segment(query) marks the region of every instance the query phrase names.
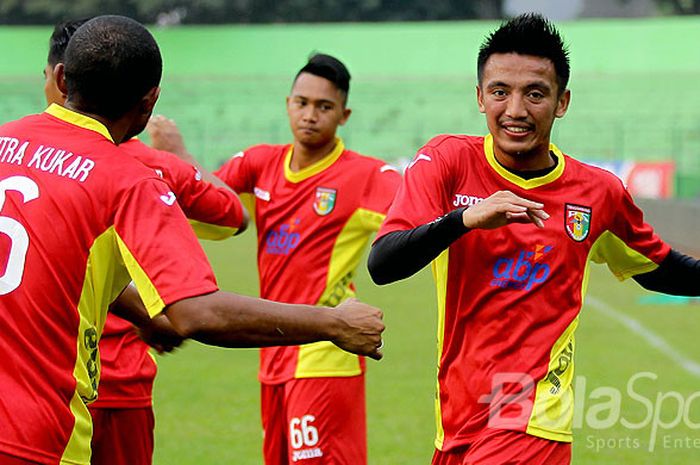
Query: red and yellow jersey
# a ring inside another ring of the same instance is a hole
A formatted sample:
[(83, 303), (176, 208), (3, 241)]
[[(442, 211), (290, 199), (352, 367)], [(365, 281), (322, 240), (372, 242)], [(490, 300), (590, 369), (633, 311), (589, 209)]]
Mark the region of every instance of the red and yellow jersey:
[(437, 288), (438, 320), (438, 393), (436, 403), (437, 449), (447, 450), (468, 444), (487, 426), (522, 431), (551, 440), (572, 441), (574, 336), (586, 289), (589, 262), (605, 263), (620, 280), (655, 269), (671, 249), (648, 226), (621, 182), (612, 174), (577, 161), (561, 153), (553, 144), (550, 149), (558, 157), (558, 165), (546, 176), (525, 180), (504, 169), (494, 157), (492, 137), (438, 136), (421, 149), (407, 169), (402, 184), (379, 235), (423, 225), (459, 207), (472, 206), (500, 190), (509, 190), (522, 197), (542, 203), (550, 217), (542, 230), (531, 224), (513, 224), (492, 230), (472, 230), (453, 243), (431, 264)]
[[(316, 163), (297, 172), (290, 170), (292, 145), (260, 145), (236, 154), (216, 174), (238, 192), (252, 193), (255, 197), (255, 219), (258, 235), (258, 261), (261, 297), (279, 302), (335, 306), (355, 294), (353, 276), (369, 238), (379, 228), (400, 181), (399, 173), (384, 162), (346, 150), (340, 139), (332, 153)], [(262, 348), (259, 377), (262, 383), (275, 384), (298, 378), (356, 376), (364, 371), (364, 360), (341, 350), (328, 341), (293, 347)]]
[(44, 114), (31, 116), (0, 126), (0, 300), (0, 324), (3, 329), (0, 350), (0, 452), (43, 464), (89, 464), (91, 424), (86, 404), (97, 397), (100, 366), (98, 342), (108, 306), (132, 279), (137, 285), (150, 315), (156, 315), (169, 303), (217, 290), (212, 271), (180, 208), (171, 201), (171, 189), (150, 170), (115, 146), (107, 129), (97, 121), (53, 104)]
[[(237, 232), (243, 220), (243, 206), (235, 193), (203, 180), (198, 169), (170, 153), (154, 149), (135, 138), (120, 145), (121, 148), (152, 170), (168, 184), (175, 196), (176, 200), (189, 220), (199, 238), (217, 240), (226, 239)], [(98, 399), (89, 408), (136, 408), (147, 407), (152, 404), (152, 388), (157, 369), (147, 345), (140, 340), (131, 324), (112, 314), (108, 315), (99, 345), (101, 364), (101, 373)]]

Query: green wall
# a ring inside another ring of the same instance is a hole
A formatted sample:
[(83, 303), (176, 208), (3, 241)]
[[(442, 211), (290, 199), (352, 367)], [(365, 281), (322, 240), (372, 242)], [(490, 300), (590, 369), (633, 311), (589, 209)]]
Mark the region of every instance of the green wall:
[[(408, 158), (433, 135), (446, 132), (485, 133), (485, 124), (475, 105), (475, 57), (483, 36), (498, 25), (492, 22), (451, 22), (443, 23), (280, 25), (216, 27), (185, 27), (153, 31), (163, 50), (165, 79), (158, 110), (176, 119), (184, 132), (191, 150), (211, 167), (242, 147), (261, 142), (286, 142), (289, 137), (283, 102), (294, 74), (313, 50), (331, 53), (345, 61), (353, 75), (350, 104), (355, 113), (341, 133), (351, 148), (392, 160)], [(675, 159), (679, 170), (679, 193), (694, 197), (700, 190), (700, 80), (700, 18), (578, 21), (558, 24), (571, 50), (572, 74), (572, 104), (567, 116), (556, 124), (554, 141), (567, 153), (589, 160), (650, 160)], [(42, 108), (41, 75), (50, 28), (7, 28), (0, 28), (4, 53), (0, 79), (0, 119), (7, 120)]]

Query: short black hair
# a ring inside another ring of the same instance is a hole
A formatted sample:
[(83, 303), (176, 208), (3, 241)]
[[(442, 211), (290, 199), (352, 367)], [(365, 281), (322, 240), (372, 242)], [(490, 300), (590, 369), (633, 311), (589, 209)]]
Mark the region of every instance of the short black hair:
[(349, 86), (351, 77), (349, 71), (343, 63), (334, 57), (326, 54), (314, 53), (308, 60), (307, 64), (299, 70), (295, 77), (294, 81), (295, 83), (300, 74), (307, 73), (324, 78), (330, 81), (343, 93), (344, 101), (346, 104), (349, 91)]
[(79, 27), (91, 18), (82, 18), (84, 19), (68, 20), (57, 24), (54, 29), (49, 41), (49, 51), (47, 61), (49, 65), (54, 66), (64, 60), (64, 55), (70, 39)]
[(81, 110), (111, 119), (116, 119), (124, 115), (128, 111), (153, 88), (159, 85), (162, 73), (162, 58), (156, 41), (147, 29), (135, 20), (121, 16), (104, 15), (91, 19), (77, 29), (70, 40), (66, 49), (64, 58), (67, 99), (77, 104)]
[(524, 55), (529, 55), (548, 59), (554, 64), (560, 95), (566, 89), (570, 75), (569, 52), (560, 34), (553, 24), (540, 14), (534, 13), (526, 13), (511, 19), (503, 24), (495, 31), (488, 35), (480, 47), (477, 64), (477, 69), (479, 84), (482, 79), (484, 66), (491, 55), (498, 53), (514, 53)]

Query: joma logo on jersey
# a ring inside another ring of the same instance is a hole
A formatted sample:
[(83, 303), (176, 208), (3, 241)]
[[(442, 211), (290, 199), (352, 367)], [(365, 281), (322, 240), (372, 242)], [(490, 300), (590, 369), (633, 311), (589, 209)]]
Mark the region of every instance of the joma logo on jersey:
[(490, 284), (493, 287), (497, 287), (520, 290), (530, 290), (534, 285), (546, 281), (550, 274), (550, 266), (541, 261), (550, 253), (553, 247), (549, 245), (545, 245), (537, 244), (532, 251), (524, 250), (520, 251), (515, 258), (501, 258), (497, 259), (493, 267), (493, 278)]
[(465, 206), (469, 207), (478, 204), (485, 199), (479, 197), (461, 194), (457, 193), (453, 201), (453, 205), (456, 207)]
[(272, 230), (268, 232), (265, 242), (265, 252), (274, 255), (288, 255), (290, 251), (296, 248), (300, 241), (300, 234), (294, 231), (295, 227), (299, 224), (299, 219), (297, 219), (291, 224), (284, 224), (280, 226), (278, 230)]

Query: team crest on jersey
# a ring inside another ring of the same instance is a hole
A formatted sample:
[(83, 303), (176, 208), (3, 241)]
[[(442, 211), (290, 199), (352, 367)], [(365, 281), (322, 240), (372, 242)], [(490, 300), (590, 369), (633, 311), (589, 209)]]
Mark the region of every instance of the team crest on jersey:
[(565, 228), (568, 235), (575, 241), (580, 242), (584, 240), (588, 237), (590, 230), (592, 208), (573, 204), (566, 204), (565, 213)]
[(325, 216), (331, 213), (334, 209), (337, 195), (337, 190), (323, 187), (317, 187), (313, 207), (314, 211), (321, 216)]

